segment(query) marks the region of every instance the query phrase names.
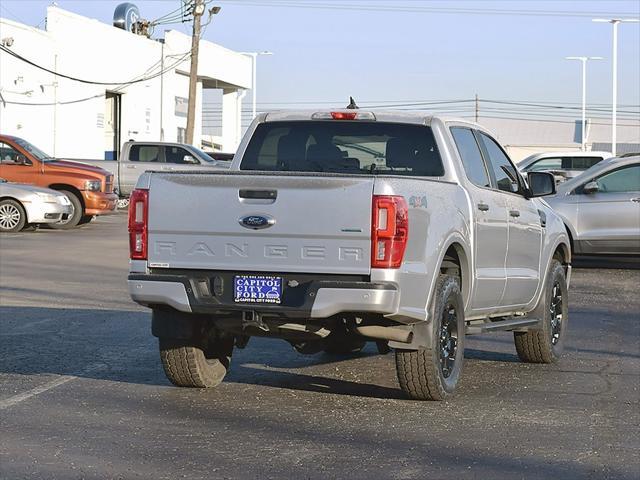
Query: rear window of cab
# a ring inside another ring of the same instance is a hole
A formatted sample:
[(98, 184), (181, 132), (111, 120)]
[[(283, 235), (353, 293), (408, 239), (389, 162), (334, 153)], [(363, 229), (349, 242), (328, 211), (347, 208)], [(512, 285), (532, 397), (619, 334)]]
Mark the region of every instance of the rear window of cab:
[(266, 122), (258, 125), (247, 147), (240, 166), (240, 170), (269, 171), (324, 172), (355, 174), (379, 174), (409, 176), (442, 176), (444, 172), (443, 164), (431, 128), (426, 126), (396, 123), (363, 121), (288, 121)]

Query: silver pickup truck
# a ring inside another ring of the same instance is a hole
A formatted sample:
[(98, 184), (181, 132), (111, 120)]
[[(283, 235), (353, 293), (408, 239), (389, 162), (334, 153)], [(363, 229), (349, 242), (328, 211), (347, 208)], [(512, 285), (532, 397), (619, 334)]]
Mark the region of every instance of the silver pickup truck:
[(258, 116), (247, 131), (229, 172), (149, 172), (142, 175), (131, 197), (129, 224), (131, 264), (128, 280), (131, 299), (152, 309), (152, 333), (159, 338), (160, 355), (167, 376), (177, 386), (212, 387), (220, 383), (229, 367), (233, 347), (243, 348), (251, 335), (283, 338), (301, 353), (356, 353), (369, 341), (376, 341), (381, 352), (394, 348), (399, 385), (410, 398), (440, 400), (453, 394), (462, 371), (465, 335), (496, 331), (514, 331), (517, 354), (525, 362), (549, 363), (557, 360), (563, 350), (568, 322), (568, 287), (571, 257), (570, 242), (563, 223), (540, 197), (556, 191), (552, 174), (532, 171), (526, 181), (488, 131), (471, 122), (416, 113), (384, 111), (341, 110), (268, 113)]
[[(90, 161), (82, 160), (82, 162), (103, 168), (114, 174), (114, 189), (120, 198), (127, 198), (135, 187), (140, 175), (147, 170), (180, 171), (200, 170), (210, 168), (218, 170), (230, 168), (230, 162), (216, 160), (205, 152), (191, 145), (178, 143), (162, 142), (129, 141), (124, 143), (117, 160), (96, 160)], [(120, 205), (125, 206), (126, 202)]]

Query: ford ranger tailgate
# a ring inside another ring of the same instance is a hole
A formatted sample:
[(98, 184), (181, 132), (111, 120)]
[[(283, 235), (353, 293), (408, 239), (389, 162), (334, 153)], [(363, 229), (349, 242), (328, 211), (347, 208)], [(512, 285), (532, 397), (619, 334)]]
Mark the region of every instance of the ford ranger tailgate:
[(368, 274), (370, 270), (372, 197), (374, 178), (369, 176), (273, 173), (269, 174), (230, 173), (156, 174), (151, 176), (149, 203), (149, 267), (156, 268), (225, 270), (256, 272), (298, 272), (344, 274)]

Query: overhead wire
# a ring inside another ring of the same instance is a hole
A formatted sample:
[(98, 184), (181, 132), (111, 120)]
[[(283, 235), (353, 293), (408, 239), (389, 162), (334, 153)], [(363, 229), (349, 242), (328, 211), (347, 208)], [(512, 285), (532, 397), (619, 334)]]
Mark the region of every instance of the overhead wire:
[[(158, 61), (140, 75), (135, 76), (132, 80), (125, 82), (112, 82), (114, 83), (88, 81), (61, 74), (36, 64), (19, 55), (0, 44), (0, 50), (1, 50), (33, 66), (56, 76), (84, 83), (98, 85), (117, 85), (114, 91), (120, 91), (131, 85), (151, 80), (156, 78), (173, 69), (186, 60), (191, 54), (191, 50), (182, 54), (167, 55), (168, 58), (176, 57), (180, 57), (178, 60), (162, 70), (148, 76), (143, 76), (162, 62)], [(75, 104), (103, 97), (107, 94), (101, 94), (103, 93), (82, 98), (66, 101), (34, 103), (36, 102), (27, 102), (11, 101), (3, 99), (3, 103), (8, 104), (28, 106), (46, 106)], [(201, 40), (208, 26), (211, 22), (211, 17), (208, 22), (204, 25), (199, 38)], [(204, 4), (205, 6), (214, 0), (207, 0)]]
[(553, 10), (511, 9), (460, 7), (443, 7), (407, 5), (396, 4), (390, 6), (387, 1), (383, 6), (370, 1), (360, 2), (354, 0), (337, 2), (323, 1), (306, 1), (302, 2), (290, 0), (220, 0), (220, 3), (227, 3), (239, 6), (257, 6), (287, 8), (338, 10), (347, 10), (379, 12), (423, 13), (450, 14), (490, 15), (513, 16), (573, 17), (580, 18), (598, 16), (634, 16), (636, 12)]
[(121, 82), (122, 81), (114, 82), (106, 82), (83, 79), (55, 71), (38, 64), (35, 62), (30, 60), (2, 45), (0, 45), (0, 51), (4, 52), (34, 67), (56, 76), (67, 79), (86, 84), (111, 86), (116, 85), (129, 85), (133, 83), (139, 83), (147, 81), (156, 77), (158, 73), (148, 77), (138, 78), (137, 80)]
[[(4, 103), (8, 104), (28, 106), (42, 106), (65, 105), (80, 103), (98, 98), (105, 97), (106, 93), (102, 93), (82, 98), (67, 101), (49, 102), (43, 102), (39, 103), (33, 102), (25, 102), (4, 100)], [(172, 57), (181, 56), (178, 60), (174, 62), (160, 71), (148, 77), (145, 77), (145, 81), (155, 78), (173, 69), (186, 60), (186, 58), (190, 56), (191, 52), (189, 51), (183, 54), (172, 55), (167, 57)], [(139, 83), (140, 74), (128, 82), (122, 83), (112, 91), (118, 92), (123, 90), (127, 87), (134, 84)], [(143, 75), (151, 70), (155, 69), (161, 61), (157, 61), (144, 72)]]

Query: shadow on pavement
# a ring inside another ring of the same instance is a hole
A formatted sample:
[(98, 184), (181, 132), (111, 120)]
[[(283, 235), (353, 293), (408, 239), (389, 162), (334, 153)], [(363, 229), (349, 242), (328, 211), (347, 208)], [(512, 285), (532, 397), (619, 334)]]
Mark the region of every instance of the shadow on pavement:
[[(67, 375), (118, 382), (163, 386), (169, 386), (159, 360), (157, 341), (150, 333), (150, 316), (148, 312), (92, 309), (74, 309), (23, 307), (0, 307), (0, 373), (23, 375)], [(384, 362), (387, 368), (392, 370), (391, 359), (385, 359), (378, 355), (373, 344), (369, 344), (361, 354), (344, 356), (322, 354), (306, 356), (298, 354), (283, 340), (253, 338), (247, 349), (237, 351), (227, 380), (234, 383), (261, 385), (287, 389), (384, 399), (404, 399), (401, 389), (321, 375), (312, 375), (305, 372), (282, 371), (277, 369), (299, 369), (321, 367), (333, 364), (343, 365), (345, 370), (357, 373), (365, 365), (375, 362)], [(513, 353), (481, 349), (484, 343), (505, 344), (507, 339), (488, 336), (483, 338), (479, 348), (465, 348), (466, 360), (519, 363), (518, 357)], [(578, 355), (591, 354), (639, 358), (635, 354), (584, 349), (568, 350)]]
[[(30, 375), (71, 375), (77, 377), (128, 383), (166, 386), (170, 385), (162, 370), (157, 343), (150, 330), (150, 317), (149, 312), (90, 309), (76, 309), (25, 307), (0, 307), (0, 374)], [(298, 368), (311, 367), (353, 360), (356, 356), (341, 357), (332, 355), (303, 356), (295, 352), (286, 342), (269, 339), (253, 339), (248, 349), (236, 353), (228, 378), (232, 382), (323, 392), (330, 392), (367, 397), (402, 398), (400, 390), (333, 378), (275, 371), (269, 368)], [(369, 346), (367, 351), (359, 359), (375, 356), (374, 350)], [(242, 364), (261, 364), (269, 366), (264, 369), (247, 367)]]
[(465, 359), (481, 360), (486, 361), (502, 362), (517, 363), (521, 363), (517, 355), (507, 353), (490, 351), (480, 350), (465, 348)]
[(574, 268), (593, 269), (623, 269), (640, 270), (640, 256), (588, 256), (576, 256), (572, 258), (572, 265)]
[(265, 370), (244, 365), (234, 364), (231, 369), (228, 377), (225, 381), (242, 384), (261, 385), (284, 389), (362, 397), (386, 399), (407, 399), (399, 388), (393, 388), (371, 384), (355, 382), (347, 380), (288, 372)]

